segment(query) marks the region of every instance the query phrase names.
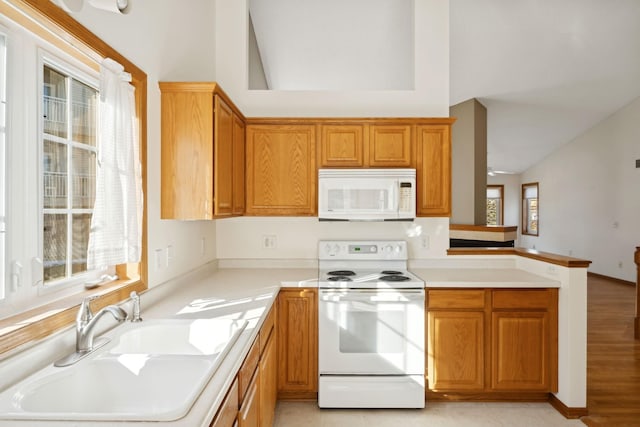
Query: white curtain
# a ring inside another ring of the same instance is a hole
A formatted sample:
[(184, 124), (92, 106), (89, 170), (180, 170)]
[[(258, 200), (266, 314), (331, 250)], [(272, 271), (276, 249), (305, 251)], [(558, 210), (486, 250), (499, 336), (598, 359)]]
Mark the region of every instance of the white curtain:
[(139, 262), (141, 254), (142, 214), (142, 188), (138, 124), (135, 111), (134, 88), (130, 83), (131, 75), (124, 72), (124, 66), (108, 58), (101, 63), (99, 129), (98, 146), (96, 196), (88, 248), (87, 269), (94, 269), (122, 263)]

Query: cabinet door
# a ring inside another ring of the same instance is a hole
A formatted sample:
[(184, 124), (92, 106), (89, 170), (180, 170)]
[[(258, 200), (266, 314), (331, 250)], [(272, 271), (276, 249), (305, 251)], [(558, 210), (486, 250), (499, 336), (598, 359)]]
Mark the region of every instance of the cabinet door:
[(161, 219), (211, 219), (214, 212), (213, 191), (213, 130), (214, 102), (212, 92), (183, 92), (170, 88), (164, 88), (161, 97)]
[(538, 312), (492, 312), (492, 388), (498, 390), (550, 391), (550, 374), (549, 369), (550, 363), (549, 316), (547, 312), (538, 311)]
[(245, 210), (245, 125), (241, 118), (234, 114), (233, 119), (233, 196), (232, 198), (233, 202), (232, 213), (235, 215), (242, 215)]
[(260, 427), (273, 427), (277, 397), (277, 357), (276, 334), (272, 333), (269, 338), (260, 360)]
[(277, 326), (278, 336), (278, 398), (290, 398), (313, 399), (317, 397), (318, 362), (317, 337), (318, 330), (317, 311), (317, 289), (283, 289), (279, 293)]
[(428, 315), (429, 346), (428, 358), (429, 388), (434, 391), (451, 390), (482, 390), (484, 386), (484, 333), (484, 311), (430, 311)]
[(317, 173), (315, 163), (315, 148), (316, 144), (315, 125), (248, 125), (246, 152), (247, 159), (246, 184), (247, 200), (246, 215), (282, 215), (312, 216), (316, 214), (316, 202)]
[(370, 125), (369, 155), (369, 166), (376, 167), (407, 167), (411, 166), (411, 152), (412, 148), (411, 133), (411, 125)]
[(416, 141), (417, 149), (416, 155), (417, 175), (417, 216), (450, 216), (451, 212), (451, 154), (450, 125), (419, 125), (417, 129)]
[(258, 367), (254, 374), (238, 414), (238, 427), (259, 427), (260, 414), (259, 410), (260, 398), (259, 381), (260, 383), (260, 370)]
[(323, 125), (321, 129), (320, 158), (320, 167), (360, 167), (364, 166), (364, 125)]
[(234, 146), (233, 131), (234, 123), (232, 110), (219, 96), (215, 96), (215, 113), (214, 136), (214, 189), (215, 215), (220, 216), (231, 215), (233, 207), (233, 160)]
[(235, 425), (238, 412), (238, 382), (236, 379), (233, 383), (219, 409), (213, 421), (211, 422), (210, 427), (231, 427)]

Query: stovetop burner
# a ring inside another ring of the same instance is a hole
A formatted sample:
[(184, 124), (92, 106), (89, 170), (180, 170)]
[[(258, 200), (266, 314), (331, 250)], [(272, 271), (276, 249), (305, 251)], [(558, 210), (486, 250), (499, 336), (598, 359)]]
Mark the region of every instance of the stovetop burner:
[(379, 279), (380, 281), (397, 282), (407, 281), (411, 279), (410, 278), (406, 276), (400, 275), (400, 273), (396, 274), (398, 275), (389, 275), (381, 276)]
[(386, 275), (401, 275), (402, 273), (402, 272), (394, 270), (385, 270), (381, 272), (381, 274)]
[(331, 281), (352, 281), (352, 279), (348, 276), (331, 276), (326, 280)]
[(353, 271), (349, 270), (336, 270), (334, 271), (329, 271), (327, 274), (327, 275), (332, 276), (353, 276), (357, 274)]

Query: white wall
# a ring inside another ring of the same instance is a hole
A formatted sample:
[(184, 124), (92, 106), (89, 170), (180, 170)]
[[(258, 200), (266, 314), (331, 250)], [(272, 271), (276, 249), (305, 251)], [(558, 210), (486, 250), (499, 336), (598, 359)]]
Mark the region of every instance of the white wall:
[[(85, 4), (84, 9), (73, 17), (113, 47), (148, 74), (148, 105), (147, 178), (149, 277), (149, 286), (153, 286), (191, 270), (215, 258), (215, 225), (214, 221), (202, 222), (184, 222), (160, 220), (160, 94), (157, 81), (203, 80), (213, 82), (215, 67), (213, 38), (214, 3), (210, 0), (189, 0), (188, 6), (183, 2), (171, 0), (134, 0), (131, 12), (126, 15), (118, 15), (92, 8)], [(173, 248), (173, 259), (167, 268), (166, 264), (166, 249), (170, 244)], [(158, 269), (155, 262), (155, 250), (161, 250), (162, 266)], [(205, 237), (205, 254), (201, 255), (201, 238)]]
[[(315, 261), (318, 257), (318, 240), (361, 239), (389, 239), (406, 240), (409, 245), (409, 257), (413, 259), (444, 258), (449, 245), (449, 218), (419, 218), (412, 222), (330, 222), (320, 221), (316, 218), (290, 217), (243, 217), (218, 220), (217, 225), (218, 248), (217, 253), (221, 262), (227, 259), (254, 259)], [(276, 236), (276, 248), (264, 249), (262, 245), (263, 236)]]
[(539, 237), (521, 236), (521, 244), (527, 247), (535, 246), (540, 250), (587, 259), (593, 261), (589, 271), (629, 281), (636, 281), (636, 272), (633, 255), (636, 246), (640, 245), (640, 169), (635, 168), (635, 160), (640, 158), (640, 97), (631, 103), (559, 149), (546, 159), (522, 174), (522, 182), (539, 182)]
[(448, 117), (449, 113), (449, 0), (415, 0), (415, 90), (402, 91), (248, 91), (248, 0), (216, 0), (216, 79), (247, 116), (390, 116), (405, 116)]

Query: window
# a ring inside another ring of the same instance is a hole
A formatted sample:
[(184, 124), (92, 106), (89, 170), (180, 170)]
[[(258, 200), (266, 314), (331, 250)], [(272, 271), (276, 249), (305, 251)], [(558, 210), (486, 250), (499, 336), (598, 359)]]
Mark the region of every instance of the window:
[(42, 205), (43, 279), (45, 284), (58, 283), (87, 272), (86, 261), (92, 210), (95, 198), (96, 180), (97, 107), (98, 95), (97, 84), (87, 84), (61, 67), (44, 62), (42, 77), (42, 118)]
[(487, 208), (486, 221), (487, 225), (503, 225), (504, 208), (503, 203), (504, 185), (489, 185), (487, 188)]
[(539, 236), (539, 200), (538, 183), (522, 184), (522, 235), (528, 235)]

